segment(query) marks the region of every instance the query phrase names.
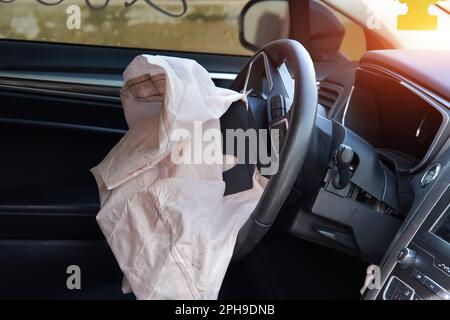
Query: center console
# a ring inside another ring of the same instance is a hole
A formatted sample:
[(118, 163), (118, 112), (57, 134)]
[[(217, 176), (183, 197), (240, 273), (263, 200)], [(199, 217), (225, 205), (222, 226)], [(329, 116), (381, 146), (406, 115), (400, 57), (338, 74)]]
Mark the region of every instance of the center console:
[(387, 252), (381, 264), (381, 288), (368, 290), (362, 298), (367, 299), (390, 300), (450, 300), (450, 168), (449, 161), (450, 155), (448, 151), (446, 157), (441, 158), (443, 166), (430, 177), (428, 172), (432, 166), (417, 179), (416, 184), (419, 191), (419, 200), (400, 230)]
[(434, 208), (419, 228), (409, 245), (399, 251), (396, 258), (397, 262), (387, 282), (382, 291), (382, 299), (389, 300), (450, 300), (450, 206), (449, 202), (450, 194), (450, 187), (447, 190)]

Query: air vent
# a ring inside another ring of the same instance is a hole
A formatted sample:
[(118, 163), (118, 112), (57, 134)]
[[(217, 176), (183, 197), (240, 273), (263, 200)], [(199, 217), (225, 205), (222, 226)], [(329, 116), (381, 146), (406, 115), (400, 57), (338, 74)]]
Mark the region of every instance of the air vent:
[(318, 100), (319, 104), (323, 106), (326, 110), (327, 114), (332, 111), (335, 105), (339, 99), (342, 93), (343, 89), (342, 87), (333, 84), (321, 82), (319, 86), (318, 95)]

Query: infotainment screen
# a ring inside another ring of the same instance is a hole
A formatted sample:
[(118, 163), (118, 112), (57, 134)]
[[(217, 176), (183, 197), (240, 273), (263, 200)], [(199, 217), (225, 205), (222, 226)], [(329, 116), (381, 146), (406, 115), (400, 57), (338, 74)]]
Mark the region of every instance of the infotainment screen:
[(443, 216), (442, 220), (439, 221), (438, 224), (433, 232), (436, 235), (447, 242), (448, 243), (450, 243), (450, 208), (449, 206)]

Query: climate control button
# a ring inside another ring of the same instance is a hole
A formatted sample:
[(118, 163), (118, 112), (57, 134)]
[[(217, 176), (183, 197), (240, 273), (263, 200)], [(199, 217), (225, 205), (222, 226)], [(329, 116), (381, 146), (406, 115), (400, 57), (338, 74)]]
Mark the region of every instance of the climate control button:
[(411, 275), (413, 279), (414, 279), (420, 283), (431, 291), (439, 297), (444, 300), (450, 300), (450, 293), (434, 281), (417, 270), (414, 270)]

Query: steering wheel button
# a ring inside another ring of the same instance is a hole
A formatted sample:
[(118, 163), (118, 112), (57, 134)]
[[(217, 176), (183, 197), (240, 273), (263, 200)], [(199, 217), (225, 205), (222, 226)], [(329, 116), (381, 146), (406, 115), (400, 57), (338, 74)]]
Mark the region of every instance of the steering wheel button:
[(280, 119), (285, 116), (286, 112), (285, 105), (285, 99), (283, 96), (279, 95), (274, 95), (276, 96), (271, 97), (268, 102), (270, 111), (271, 122), (276, 121)]
[(283, 115), (282, 109), (276, 108), (274, 109), (272, 109), (272, 119), (278, 119), (282, 117)]

